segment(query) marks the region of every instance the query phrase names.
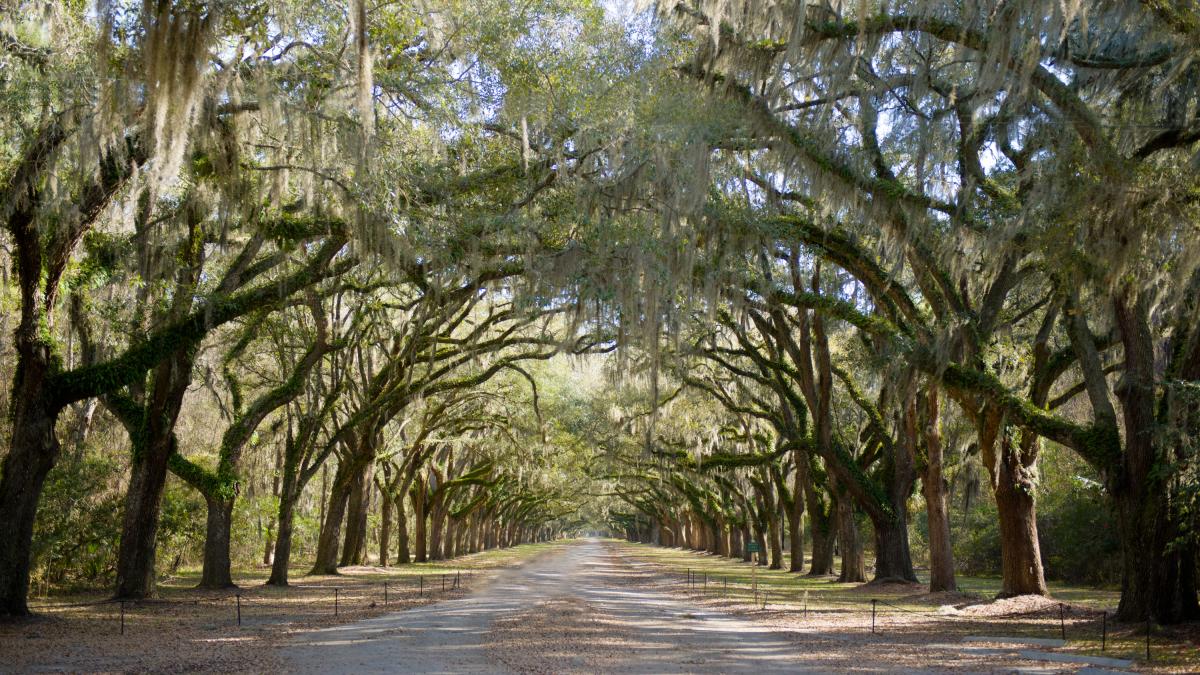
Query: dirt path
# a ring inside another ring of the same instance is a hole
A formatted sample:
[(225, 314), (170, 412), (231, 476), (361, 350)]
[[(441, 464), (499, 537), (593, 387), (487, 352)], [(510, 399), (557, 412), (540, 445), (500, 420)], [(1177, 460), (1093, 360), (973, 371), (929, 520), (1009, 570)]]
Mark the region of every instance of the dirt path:
[(796, 627), (701, 607), (671, 591), (652, 565), (630, 559), (619, 546), (591, 541), (566, 546), (522, 566), (502, 572), (492, 583), (469, 596), (338, 626), (298, 633), (281, 654), (286, 670), (303, 673), (671, 673), (950, 672), (1039, 674), (1095, 672), (1078, 663), (1054, 663), (1031, 655), (1026, 644), (965, 644), (958, 638), (929, 633), (918, 635), (866, 635), (818, 626)]
[(381, 672), (422, 673), (551, 672), (687, 673), (692, 672), (799, 672), (793, 641), (746, 620), (696, 609), (659, 592), (630, 585), (631, 568), (599, 543), (586, 542), (500, 575), (492, 584), (470, 597), (365, 620), (356, 623), (299, 634), (283, 655), (288, 670), (316, 673)]

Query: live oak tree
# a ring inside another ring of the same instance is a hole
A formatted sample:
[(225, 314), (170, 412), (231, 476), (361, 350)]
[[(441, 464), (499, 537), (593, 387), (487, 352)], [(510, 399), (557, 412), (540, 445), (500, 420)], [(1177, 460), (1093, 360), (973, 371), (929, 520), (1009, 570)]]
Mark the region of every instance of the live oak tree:
[[(26, 614), (32, 536), (44, 483), (67, 447), (88, 448), (92, 429), (122, 430), (123, 520), (115, 562), (117, 595), (137, 598), (154, 592), (161, 508), (173, 473), (208, 505), (201, 585), (232, 585), (247, 509), (274, 513), (264, 538), (274, 584), (286, 584), (301, 549), (320, 574), (369, 561), (376, 509), (380, 564), (423, 560), (554, 536), (585, 523), (608, 522), (633, 538), (747, 559), (753, 541), (761, 563), (822, 576), (833, 572), (837, 545), (843, 581), (864, 580), (871, 548), (877, 580), (915, 580), (909, 518), (920, 503), (928, 526), (930, 591), (956, 588), (947, 488), (964, 460), (982, 468), (996, 506), (1003, 595), (1048, 592), (1038, 530), (1039, 456), (1070, 451), (1100, 479), (1121, 537), (1122, 619), (1178, 622), (1200, 614), (1196, 596), (1196, 381), (1200, 381), (1198, 189), (1200, 17), (1192, 4), (728, 1), (663, 0), (632, 16), (585, 0), (411, 4), (147, 0), (97, 5), (9, 2), (0, 26), (0, 216), (4, 225), (3, 370), (12, 376), (0, 488), (0, 583), (0, 613)], [(566, 362), (565, 354), (606, 354), (602, 375)], [(870, 522), (874, 542), (858, 542), (859, 522)]]

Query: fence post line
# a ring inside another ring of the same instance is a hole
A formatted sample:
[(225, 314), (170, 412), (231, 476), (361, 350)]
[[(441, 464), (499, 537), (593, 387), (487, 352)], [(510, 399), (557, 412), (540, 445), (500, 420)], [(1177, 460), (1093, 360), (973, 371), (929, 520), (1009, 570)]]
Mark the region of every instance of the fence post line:
[(871, 631), (873, 635), (876, 631), (876, 612), (877, 602), (876, 598), (871, 600), (872, 610), (872, 614)]

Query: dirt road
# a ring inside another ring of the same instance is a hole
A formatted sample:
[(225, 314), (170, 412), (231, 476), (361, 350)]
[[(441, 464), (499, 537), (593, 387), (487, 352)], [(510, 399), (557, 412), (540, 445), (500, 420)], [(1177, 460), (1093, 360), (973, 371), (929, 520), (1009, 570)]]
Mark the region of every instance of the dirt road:
[(983, 639), (973, 642), (932, 633), (873, 635), (816, 625), (780, 627), (702, 607), (670, 593), (651, 565), (635, 562), (616, 544), (589, 541), (564, 545), (520, 567), (504, 571), (493, 582), (470, 596), (329, 628), (298, 633), (281, 654), (286, 670), (302, 673), (672, 673), (945, 672), (1050, 674), (1115, 672), (1078, 662), (1062, 662), (1073, 657), (1030, 650), (1024, 641)]
[(504, 573), (490, 585), (472, 596), (340, 626), (300, 634), (283, 656), (290, 671), (315, 673), (386, 672), (414, 673), (581, 672), (653, 673), (721, 672), (732, 673), (803, 672), (795, 658), (795, 645), (786, 638), (741, 619), (694, 609), (664, 594), (630, 584), (632, 568), (598, 542), (585, 542)]

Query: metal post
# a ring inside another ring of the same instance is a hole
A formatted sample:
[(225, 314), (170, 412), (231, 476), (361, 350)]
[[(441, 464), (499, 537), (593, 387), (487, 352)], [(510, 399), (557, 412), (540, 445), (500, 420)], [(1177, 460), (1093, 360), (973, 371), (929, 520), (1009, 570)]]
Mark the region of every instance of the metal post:
[(872, 606), (872, 616), (871, 631), (873, 635), (876, 631), (876, 610), (877, 602), (876, 598), (871, 600)]
[(460, 571), (456, 571), (456, 575), (455, 579), (454, 586), (455, 589), (459, 588), (460, 584), (461, 573)]
[(335, 616), (339, 615), (338, 614), (338, 601), (339, 589), (335, 587), (334, 589), (335, 595)]
[(1106, 647), (1107, 627), (1107, 611), (1105, 610), (1102, 615), (1102, 641), (1101, 652), (1105, 651)]
[(237, 612), (237, 624), (240, 628), (241, 624), (241, 606), (240, 608), (241, 593), (234, 594), (236, 598)]
[(422, 596), (423, 595), (424, 583), (424, 575), (419, 575), (419, 579), (420, 585), (419, 592)]
[(1065, 623), (1065, 607), (1064, 603), (1059, 603), (1060, 613), (1060, 619), (1061, 637), (1064, 642), (1066, 640)]
[(125, 601), (121, 599), (120, 604), (120, 634), (123, 635), (125, 626)]
[(442, 589), (443, 593), (446, 589), (446, 575), (443, 573), (441, 577)]
[(384, 606), (386, 607), (388, 603), (388, 583), (386, 580), (384, 583)]
[(706, 595), (707, 587), (707, 572), (704, 572), (703, 577), (703, 590)]

